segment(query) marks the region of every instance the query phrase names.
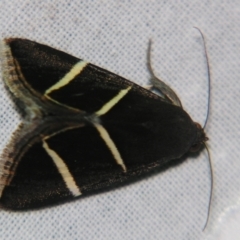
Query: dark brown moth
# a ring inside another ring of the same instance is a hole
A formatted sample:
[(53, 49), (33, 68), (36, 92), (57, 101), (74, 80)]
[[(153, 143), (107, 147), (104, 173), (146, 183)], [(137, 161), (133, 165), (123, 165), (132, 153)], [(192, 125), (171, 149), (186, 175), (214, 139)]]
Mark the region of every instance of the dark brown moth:
[(48, 206), (66, 201), (122, 183), (157, 169), (167, 167), (190, 151), (195, 150), (207, 140), (203, 128), (192, 120), (182, 107), (179, 99), (172, 89), (153, 75), (152, 80), (153, 86), (161, 92), (160, 96), (122, 77), (63, 52), (42, 44), (25, 39), (11, 38), (4, 40), (1, 47), (1, 58), (3, 65), (3, 79), (6, 86), (21, 112), (23, 121), (2, 154), (0, 169), (0, 204), (5, 208), (15, 210), (25, 210)]

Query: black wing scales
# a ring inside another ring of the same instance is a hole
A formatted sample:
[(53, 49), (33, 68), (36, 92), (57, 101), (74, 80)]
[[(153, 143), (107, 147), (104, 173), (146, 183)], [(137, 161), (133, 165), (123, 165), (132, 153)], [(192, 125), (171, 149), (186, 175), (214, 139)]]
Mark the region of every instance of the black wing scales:
[[(189, 115), (179, 107), (166, 103), (162, 98), (127, 80), (108, 71), (87, 63), (83, 63), (84, 67), (80, 68), (76, 65), (84, 61), (47, 46), (27, 40), (19, 39), (8, 39), (5, 44), (11, 49), (11, 53), (17, 68), (16, 74), (22, 85), (19, 91), (25, 86), (31, 94), (24, 96), (32, 99), (35, 104), (25, 107), (30, 109), (26, 112), (31, 113), (33, 106), (44, 110), (45, 115), (37, 116), (38, 120), (31, 123), (22, 121), (25, 125), (30, 124), (34, 125), (33, 129), (42, 129), (51, 127), (55, 130), (33, 132), (31, 136), (28, 135), (28, 146), (23, 155), (9, 152), (9, 156), (16, 155), (22, 156), (18, 161), (14, 174), (8, 186), (3, 187), (1, 201), (3, 206), (14, 209), (25, 209), (43, 206), (67, 200), (88, 192), (103, 189), (115, 183), (123, 182), (145, 171), (152, 166), (159, 167), (166, 165), (173, 159), (179, 158), (187, 152), (196, 138), (197, 130)], [(129, 88), (128, 92), (104, 114), (97, 116), (97, 112), (123, 90)], [(101, 125), (109, 135), (113, 144), (117, 150), (113, 150), (108, 138), (102, 137), (95, 124)], [(12, 84), (9, 79), (5, 79), (6, 84), (16, 97), (24, 98), (23, 94), (15, 94)], [(113, 151), (119, 153), (125, 166), (126, 172), (119, 163)], [(54, 161), (59, 163), (66, 166), (60, 168)], [(28, 99), (19, 99), (26, 105)], [(80, 72), (76, 73), (71, 70), (75, 67)], [(19, 139), (24, 138), (24, 133), (19, 134)], [(80, 115), (73, 115), (79, 111), (84, 113)], [(35, 141), (31, 143), (31, 137)], [(74, 194), (76, 190), (80, 194)], [(60, 125), (59, 121), (64, 121)]]

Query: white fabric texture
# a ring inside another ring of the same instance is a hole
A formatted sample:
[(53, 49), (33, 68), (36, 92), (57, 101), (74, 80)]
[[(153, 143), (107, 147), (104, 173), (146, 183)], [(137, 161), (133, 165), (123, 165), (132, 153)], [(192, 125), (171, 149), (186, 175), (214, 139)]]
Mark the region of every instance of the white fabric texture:
[[(240, 172), (239, 149), (240, 129), (239, 125), (240, 113), (239, 100), (240, 82), (240, 7), (239, 0), (222, 0), (210, 1), (206, 0), (160, 1), (108, 1), (48, 0), (44, 1), (16, 0), (0, 0), (0, 30), (1, 38), (12, 37), (26, 38), (49, 45), (100, 66), (142, 85), (148, 84), (149, 73), (146, 67), (146, 52), (149, 39), (153, 39), (152, 61), (156, 74), (176, 91), (185, 109), (195, 121), (203, 124), (206, 116), (208, 90), (206, 61), (201, 36), (194, 26), (200, 27), (205, 36), (211, 71), (211, 110), (206, 132), (210, 139), (208, 143), (214, 168), (214, 184), (210, 218), (206, 230), (202, 231), (207, 215), (208, 202), (210, 191), (210, 173), (207, 152), (203, 150), (197, 157), (188, 158), (183, 164), (151, 177), (121, 188), (58, 206), (35, 211), (17, 213), (0, 210), (0, 239), (35, 239), (39, 240), (58, 239), (82, 239), (86, 240), (117, 239), (159, 239), (164, 240), (185, 239), (239, 239), (240, 233), (237, 227), (240, 220)], [(12, 102), (7, 94), (2, 81), (0, 81), (0, 145), (3, 149), (20, 120)]]

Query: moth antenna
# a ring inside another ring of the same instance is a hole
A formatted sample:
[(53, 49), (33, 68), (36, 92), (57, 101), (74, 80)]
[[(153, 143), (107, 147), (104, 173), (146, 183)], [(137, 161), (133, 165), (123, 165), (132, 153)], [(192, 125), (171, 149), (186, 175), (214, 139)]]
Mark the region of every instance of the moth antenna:
[[(198, 30), (202, 38), (203, 43), (204, 47), (204, 53), (206, 61), (207, 68), (208, 82), (208, 100), (207, 113), (205, 121), (203, 127), (203, 129), (205, 129), (209, 118), (210, 108), (211, 86), (210, 88), (211, 78), (210, 69), (209, 60), (206, 48), (206, 42), (204, 36), (202, 32), (198, 27), (193, 27)], [(206, 149), (208, 154), (209, 164), (211, 176), (211, 181), (210, 192), (208, 208), (207, 214), (207, 218), (205, 224), (203, 228), (203, 232), (206, 228), (209, 220), (210, 214), (211, 205), (213, 194), (213, 169), (211, 161), (210, 152), (205, 142), (204, 141), (204, 145)]]
[(193, 27), (198, 30), (201, 35), (203, 41), (204, 47), (204, 53), (206, 61), (207, 67), (208, 83), (208, 100), (207, 113), (205, 121), (203, 127), (203, 129), (205, 129), (208, 121), (210, 110), (210, 104), (211, 90), (210, 85), (211, 81), (211, 77), (210, 70), (209, 60), (206, 48), (206, 42), (204, 36), (202, 32), (198, 27)]
[(210, 215), (211, 205), (213, 194), (213, 167), (211, 161), (210, 152), (205, 142), (204, 145), (207, 151), (208, 155), (209, 163), (211, 179), (210, 193), (209, 200), (207, 215), (207, 218), (205, 224), (203, 228), (203, 232), (206, 228), (209, 220)]

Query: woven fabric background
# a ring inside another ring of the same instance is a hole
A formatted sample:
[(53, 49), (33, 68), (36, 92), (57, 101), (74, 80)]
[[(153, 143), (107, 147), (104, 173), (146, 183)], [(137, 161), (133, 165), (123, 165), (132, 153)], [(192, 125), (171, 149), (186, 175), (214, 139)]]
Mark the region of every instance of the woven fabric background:
[[(207, 154), (205, 150), (197, 158), (189, 158), (181, 165), (131, 185), (62, 205), (37, 211), (18, 213), (0, 210), (0, 240), (12, 239), (19, 240), (35, 239), (39, 240), (58, 239), (110, 240), (114, 239), (145, 239), (149, 240), (200, 239), (239, 239), (240, 233), (238, 229), (240, 218), (240, 161), (239, 157), (240, 129), (239, 125), (240, 113), (240, 70), (240, 7), (239, 0), (217, 0), (213, 1), (203, 0), (182, 1), (170, 0), (126, 1), (88, 0), (84, 1), (74, 0), (49, 0), (43, 1), (31, 0), (0, 0), (0, 37), (21, 37), (41, 42), (87, 60), (142, 85), (148, 83), (149, 75), (146, 65), (146, 52), (149, 39), (153, 39), (152, 60), (153, 66), (157, 75), (172, 86), (181, 98), (183, 106), (196, 122), (203, 124), (206, 116), (208, 90), (207, 85), (207, 71), (202, 40), (199, 33), (193, 26), (199, 27), (205, 35), (211, 70), (211, 112), (206, 131), (210, 139), (209, 144), (214, 170), (214, 184), (210, 218), (206, 231), (202, 231), (207, 215), (208, 202), (210, 191), (210, 173)], [(1, 80), (0, 85), (0, 148), (3, 149), (20, 120)]]

